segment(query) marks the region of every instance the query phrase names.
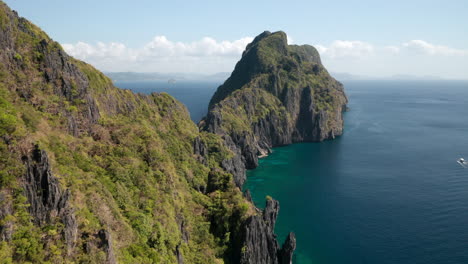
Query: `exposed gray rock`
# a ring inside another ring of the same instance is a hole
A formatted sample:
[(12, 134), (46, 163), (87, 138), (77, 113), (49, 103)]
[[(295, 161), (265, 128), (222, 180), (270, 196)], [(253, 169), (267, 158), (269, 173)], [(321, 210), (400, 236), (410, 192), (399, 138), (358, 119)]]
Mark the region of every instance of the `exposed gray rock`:
[[(18, 36), (18, 31), (25, 33), (33, 38), (42, 40), (38, 42), (31, 52), (37, 54), (33, 62), (43, 74), (42, 78), (34, 77), (35, 86), (28, 82), (31, 80), (21, 80), (18, 84), (21, 88), (16, 90), (21, 96), (27, 100), (32, 99), (33, 90), (39, 86), (42, 89), (52, 89), (52, 93), (58, 96), (63, 101), (68, 101), (69, 105), (77, 106), (78, 104), (83, 107), (83, 111), (79, 111), (75, 113), (66, 109), (47, 109), (56, 115), (58, 110), (66, 117), (68, 122), (66, 125), (70, 134), (76, 136), (81, 134), (90, 132), (91, 125), (96, 123), (101, 116), (100, 111), (95, 100), (90, 92), (90, 81), (84, 72), (80, 70), (73, 58), (66, 54), (60, 45), (56, 42), (43, 35), (38, 34), (27, 20), (18, 16), (17, 12), (13, 11), (4, 13), (8, 18), (2, 20), (2, 30), (0, 30), (0, 59), (3, 63), (2, 66), (12, 72), (16, 71), (20, 72), (24, 71), (24, 61), (21, 59), (15, 59), (16, 55), (21, 53), (16, 44)], [(118, 108), (116, 101), (107, 105), (114, 108)], [(40, 105), (34, 105), (38, 107), (44, 107)], [(1, 1), (0, 5), (5, 5)]]
[(0, 241), (10, 241), (12, 236), (13, 229), (13, 225), (12, 221), (5, 219), (9, 216), (13, 214), (13, 210), (11, 202), (11, 199), (8, 198), (6, 192), (2, 191), (0, 193)]
[(231, 150), (234, 154), (233, 158), (227, 159), (222, 161), (221, 165), (223, 169), (232, 174), (235, 182), (237, 186), (241, 187), (244, 183), (246, 178), (246, 170), (245, 161), (242, 156), (240, 148), (236, 145), (230, 136), (224, 134), (223, 138), (226, 147)]
[(182, 254), (180, 251), (180, 245), (177, 245), (176, 248), (176, 256), (178, 264), (184, 264), (184, 262)]
[(44, 74), (46, 81), (54, 83), (56, 89), (55, 93), (63, 96), (70, 101), (74, 99), (83, 98), (87, 91), (89, 84), (87, 77), (81, 72), (75, 64), (71, 63), (70, 58), (62, 49), (57, 47), (55, 42), (49, 42), (44, 39), (38, 44), (38, 52), (43, 55), (42, 57), (41, 70)]
[[(222, 162), (222, 167), (233, 175), (235, 183), (241, 189), (245, 181), (245, 171), (258, 167), (258, 159), (271, 153), (271, 148), (299, 142), (317, 142), (335, 138), (343, 133), (343, 113), (346, 109), (347, 100), (342, 84), (330, 76), (322, 64), (318, 52), (314, 47), (307, 45), (300, 46), (287, 44), (287, 38), (284, 32), (272, 33), (265, 31), (248, 44), (230, 77), (217, 89), (210, 102), (208, 114), (199, 124), (200, 129), (222, 136), (225, 146), (234, 153), (234, 157)], [(291, 233), (280, 250), (274, 234), (274, 227), (279, 208), (278, 201), (268, 200), (262, 215), (251, 216), (243, 225), (244, 232), (240, 240), (242, 245), (239, 249), (240, 263), (291, 263), (296, 244), (295, 236)], [(246, 192), (246, 196), (251, 200), (250, 193)]]
[(182, 215), (178, 215), (177, 220), (179, 227), (179, 229), (181, 233), (181, 238), (183, 242), (188, 243), (188, 242), (190, 238), (189, 233), (187, 230), (186, 225), (186, 221), (183, 217)]
[(274, 229), (279, 209), (279, 205), (278, 201), (272, 199), (268, 199), (263, 213), (260, 215), (251, 216), (245, 223), (241, 241), (243, 241), (241, 246), (240, 255), (240, 263), (251, 264), (255, 263), (262, 264), (281, 264), (291, 259), (295, 248), (295, 241), (294, 234), (290, 233), (282, 248), (280, 248), (274, 234)]
[(111, 234), (105, 229), (100, 229), (96, 234), (83, 233), (80, 240), (84, 241), (83, 248), (86, 253), (91, 255), (96, 255), (96, 251), (101, 251), (105, 253), (105, 260), (100, 260), (104, 264), (115, 264), (117, 263), (113, 249), (112, 244)]
[(88, 78), (72, 61), (71, 57), (66, 54), (62, 49), (57, 47), (58, 44), (52, 41), (48, 41), (44, 39), (39, 44), (37, 48), (39, 53), (42, 55), (40, 66), (46, 82), (53, 84), (55, 94), (60, 96), (71, 102), (78, 101), (82, 101), (85, 105), (85, 110), (76, 117), (70, 112), (64, 113), (68, 120), (68, 130), (72, 135), (77, 136), (81, 133), (85, 132), (89, 132), (89, 125), (95, 124), (100, 117), (100, 112), (94, 99), (89, 92), (89, 82)]
[(279, 255), (280, 260), (280, 264), (292, 264), (293, 256), (293, 254), (296, 248), (296, 241), (295, 234), (291, 232), (286, 239), (283, 245)]
[(97, 235), (100, 241), (99, 242), (98, 247), (102, 249), (106, 254), (107, 264), (115, 264), (116, 262), (114, 253), (111, 241), (112, 241), (111, 236), (111, 234), (106, 230), (100, 230)]
[(28, 209), (33, 218), (33, 222), (38, 226), (42, 226), (55, 223), (56, 221), (60, 221), (64, 224), (63, 234), (69, 253), (74, 248), (77, 236), (77, 225), (73, 210), (69, 202), (70, 196), (70, 190), (63, 191), (58, 180), (51, 172), (49, 160), (45, 151), (41, 149), (36, 145), (30, 155), (23, 158), (27, 170), (24, 178), (23, 189), (30, 205)]
[(198, 160), (204, 164), (205, 164), (205, 158), (208, 154), (208, 150), (204, 143), (200, 138), (201, 137), (196, 137), (193, 144), (194, 152)]
[(253, 203), (253, 202), (250, 190), (248, 188), (244, 193), (244, 197), (249, 201)]
[[(286, 36), (283, 32), (264, 32), (248, 45), (230, 78), (225, 83), (219, 87), (211, 100), (208, 114), (200, 123), (201, 129), (223, 136), (228, 147), (237, 155), (242, 157), (234, 157), (232, 162), (227, 160), (225, 168), (233, 174), (237, 184), (240, 188), (245, 180), (244, 173), (246, 169), (252, 169), (258, 166), (258, 157), (268, 155), (272, 147), (286, 145), (298, 142), (316, 142), (335, 138), (343, 133), (343, 121), (342, 114), (346, 109), (347, 100), (342, 84), (331, 77), (321, 63), (319, 54), (312, 46), (306, 45), (301, 46), (287, 45)], [(226, 129), (226, 113), (236, 116), (237, 108), (246, 114), (237, 118), (248, 124), (250, 128), (241, 132), (231, 129)], [(265, 59), (265, 48), (271, 53), (271, 59)], [(269, 94), (269, 98), (265, 98), (265, 93)]]

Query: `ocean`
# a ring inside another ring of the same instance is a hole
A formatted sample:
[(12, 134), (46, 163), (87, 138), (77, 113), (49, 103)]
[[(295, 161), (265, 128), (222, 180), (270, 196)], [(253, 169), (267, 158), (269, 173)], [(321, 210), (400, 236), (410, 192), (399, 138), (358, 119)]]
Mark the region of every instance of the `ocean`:
[(249, 172), (246, 188), (251, 189), (255, 203), (260, 206), (264, 205), (265, 196), (269, 195), (280, 201), (280, 211), (276, 229), (281, 242), (289, 231), (297, 232), (297, 249), (294, 261), (298, 264), (320, 263), (331, 264), (391, 264), (468, 263), (468, 171), (455, 162), (460, 156), (468, 157), (468, 82), (442, 81), (353, 81), (344, 83), (349, 100), (349, 112), (345, 113), (345, 133), (338, 139), (321, 143), (303, 143), (275, 149), (272, 155), (261, 160), (258, 168)]
[(215, 82), (193, 81), (178, 81), (174, 83), (169, 83), (166, 81), (142, 81), (140, 82), (114, 82), (115, 85), (120, 88), (133, 90), (134, 92), (148, 94), (154, 92), (166, 92), (184, 104), (188, 108), (192, 120), (197, 123), (206, 115), (209, 102), (213, 94), (221, 83)]
[[(460, 157), (468, 158), (468, 82), (456, 81), (345, 81), (344, 86), (349, 99), (349, 111), (345, 113), (345, 133), (337, 139), (320, 143), (302, 143), (274, 149), (271, 155), (262, 159), (257, 169), (249, 171), (245, 187), (251, 190), (254, 202), (260, 207), (264, 207), (265, 197), (269, 195), (280, 201), (280, 210), (276, 230), (281, 243), (289, 231), (295, 231), (297, 238), (297, 248), (294, 260), (295, 264), (323, 263), (327, 264), (360, 263), (385, 264), (389, 263), (410, 264), (468, 263), (468, 171), (455, 162)], [(186, 104), (194, 121), (198, 121), (205, 113), (210, 98), (219, 83), (182, 83), (170, 84), (162, 83), (115, 83), (119, 87), (146, 93), (154, 91), (167, 92)]]

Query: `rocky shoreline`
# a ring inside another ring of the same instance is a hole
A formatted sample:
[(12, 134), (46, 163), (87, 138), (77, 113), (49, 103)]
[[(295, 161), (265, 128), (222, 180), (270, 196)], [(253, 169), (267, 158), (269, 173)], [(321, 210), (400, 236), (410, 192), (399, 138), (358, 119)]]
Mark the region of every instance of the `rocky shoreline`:
[[(306, 45), (302, 46), (288, 45), (286, 34), (282, 31), (271, 33), (267, 31), (258, 36), (247, 47), (230, 77), (217, 90), (211, 100), (208, 115), (198, 124), (201, 130), (217, 134), (222, 137), (226, 146), (234, 153), (233, 157), (222, 162), (225, 170), (233, 174), (237, 186), (241, 189), (246, 179), (246, 170), (257, 168), (259, 159), (268, 156), (272, 148), (299, 142), (316, 142), (333, 139), (343, 133), (343, 119), (342, 114), (346, 109), (347, 100), (342, 84), (331, 77), (321, 63), (320, 56), (314, 47)], [(274, 225), (279, 209), (279, 203), (274, 200), (268, 200), (263, 215), (252, 216), (244, 225), (246, 235), (242, 237), (241, 263), (291, 263), (296, 244), (294, 232), (289, 234), (283, 246), (279, 248), (274, 231)]]

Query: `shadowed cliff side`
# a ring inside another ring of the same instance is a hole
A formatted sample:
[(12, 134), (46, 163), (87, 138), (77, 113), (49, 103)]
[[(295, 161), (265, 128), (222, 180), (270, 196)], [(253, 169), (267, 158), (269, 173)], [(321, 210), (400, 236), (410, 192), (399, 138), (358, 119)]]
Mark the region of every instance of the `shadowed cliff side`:
[(262, 215), (252, 216), (246, 222), (241, 239), (244, 243), (241, 252), (241, 256), (240, 263), (268, 263), (281, 264), (285, 263), (290, 264), (296, 245), (295, 237), (294, 233), (290, 233), (281, 248), (280, 245), (279, 247), (274, 230), (277, 216), (279, 212), (279, 205), (278, 201), (271, 199), (267, 199), (265, 208)]
[[(332, 78), (322, 64), (318, 52), (314, 47), (307, 45), (300, 46), (287, 44), (287, 38), (284, 32), (272, 33), (265, 31), (254, 39), (246, 48), (230, 77), (216, 91), (210, 102), (208, 114), (199, 124), (201, 130), (210, 132), (221, 136), (226, 147), (234, 154), (221, 162), (221, 166), (233, 175), (235, 182), (241, 189), (245, 181), (246, 169), (255, 169), (258, 165), (258, 158), (269, 154), (272, 147), (285, 145), (297, 142), (316, 142), (335, 138), (343, 133), (343, 119), (342, 114), (346, 109), (347, 100), (342, 84)], [(279, 208), (278, 201), (269, 199), (262, 213), (248, 218), (243, 227), (238, 243), (241, 248), (239, 262), (244, 263), (291, 263), (296, 244), (294, 233), (290, 233), (280, 249), (274, 233), (274, 227)], [(245, 197), (250, 197), (248, 191)]]
[(271, 33), (266, 31), (255, 38), (247, 47), (230, 77), (218, 88), (210, 102), (208, 115), (199, 124), (201, 129), (221, 135), (229, 148), (237, 155), (230, 160), (225, 162), (224, 167), (234, 175), (236, 183), (241, 187), (245, 179), (245, 169), (252, 169), (258, 166), (258, 157), (269, 154), (272, 147), (307, 141), (321, 141), (335, 138), (343, 133), (343, 122), (342, 113), (346, 108), (347, 99), (342, 84), (332, 78), (321, 63), (319, 55), (314, 47), (307, 45), (300, 46), (287, 44), (287, 38), (284, 32)]
[(63, 234), (67, 247), (68, 253), (71, 253), (75, 245), (77, 237), (77, 226), (74, 212), (69, 203), (70, 194), (69, 190), (63, 191), (59, 183), (57, 178), (53, 176), (51, 172), (49, 159), (45, 151), (41, 150), (36, 145), (28, 156), (24, 156), (23, 160), (26, 166), (26, 172), (24, 180), (24, 189), (29, 205), (28, 211), (33, 217), (33, 222), (41, 227), (51, 223), (55, 223), (57, 218), (63, 226)]

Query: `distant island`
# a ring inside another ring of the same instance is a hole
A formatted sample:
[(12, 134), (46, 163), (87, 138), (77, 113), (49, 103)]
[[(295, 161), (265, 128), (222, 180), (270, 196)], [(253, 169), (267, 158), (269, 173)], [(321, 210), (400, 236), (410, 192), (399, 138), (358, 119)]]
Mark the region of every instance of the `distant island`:
[[(218, 82), (222, 82), (228, 78), (231, 73), (225, 72), (221, 72), (213, 74), (180, 73), (164, 73), (154, 72), (150, 73), (134, 72), (106, 72), (105, 74), (111, 78), (114, 82), (129, 82), (152, 81), (168, 81), (168, 83), (173, 83), (173, 80), (184, 81), (195, 81)], [(378, 77), (352, 74), (343, 72), (330, 72), (338, 81), (359, 80), (448, 80), (438, 76), (422, 76), (402, 74)]]
[(105, 74), (115, 82), (129, 82), (152, 81), (168, 81), (168, 83), (173, 83), (174, 80), (183, 81), (203, 81), (222, 82), (229, 77), (230, 73), (226, 72), (223, 72), (212, 74), (182, 73), (168, 73), (150, 72), (146, 73), (142, 72), (106, 72)]
[(403, 74), (399, 74), (388, 76), (384, 76), (378, 77), (372, 76), (358, 75), (349, 73), (339, 72), (332, 72), (331, 74), (338, 80), (342, 81), (353, 80), (448, 80), (438, 76), (426, 75), (422, 76)]

